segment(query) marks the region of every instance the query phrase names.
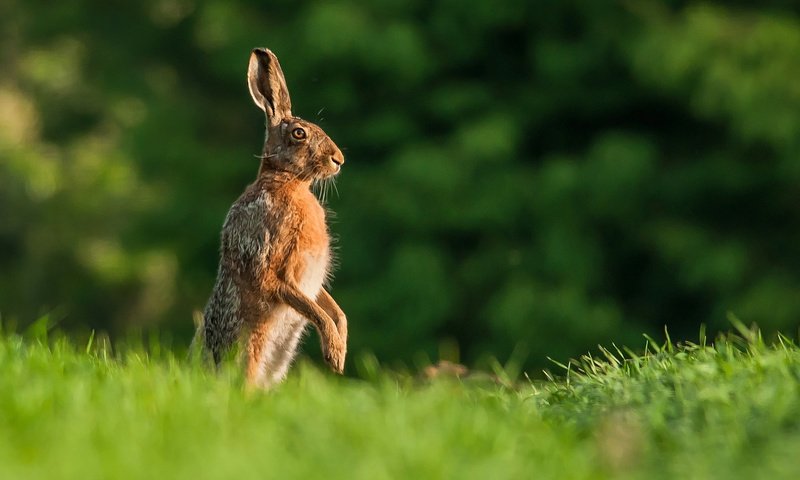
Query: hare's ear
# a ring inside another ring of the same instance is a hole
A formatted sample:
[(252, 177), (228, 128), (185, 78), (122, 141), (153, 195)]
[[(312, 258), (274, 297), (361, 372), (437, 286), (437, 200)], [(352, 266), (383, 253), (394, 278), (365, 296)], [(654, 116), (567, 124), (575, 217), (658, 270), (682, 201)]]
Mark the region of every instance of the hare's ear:
[(277, 58), (270, 50), (258, 48), (252, 51), (250, 58), (248, 72), (248, 82), (249, 90), (254, 101), (266, 114), (270, 125), (274, 126), (279, 124), (283, 119), (291, 117), (291, 102), (284, 75)]

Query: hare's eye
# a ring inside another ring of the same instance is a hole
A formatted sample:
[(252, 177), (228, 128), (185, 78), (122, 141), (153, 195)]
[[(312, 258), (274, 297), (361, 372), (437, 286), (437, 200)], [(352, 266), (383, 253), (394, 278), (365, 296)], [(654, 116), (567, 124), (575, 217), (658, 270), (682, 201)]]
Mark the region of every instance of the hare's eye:
[(303, 128), (297, 127), (299, 128), (294, 128), (291, 132), (292, 137), (297, 140), (301, 140), (306, 138), (307, 135), (305, 130)]

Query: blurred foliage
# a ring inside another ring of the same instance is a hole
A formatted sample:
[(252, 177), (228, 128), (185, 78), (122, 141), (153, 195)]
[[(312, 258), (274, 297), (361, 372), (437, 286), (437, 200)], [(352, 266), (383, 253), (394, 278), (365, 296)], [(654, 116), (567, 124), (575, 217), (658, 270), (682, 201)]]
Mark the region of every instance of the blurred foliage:
[(340, 265), (332, 290), (351, 320), (351, 351), (372, 350), (382, 359), (409, 359), (455, 341), (467, 362), (488, 354), (505, 358), (518, 345), (536, 365), (546, 356), (574, 356), (599, 343), (636, 343), (635, 337), (668, 326), (675, 337), (693, 335), (701, 322), (723, 329), (727, 310), (770, 331), (796, 329), (800, 318), (800, 81), (800, 16), (793, 2), (566, 1), (558, 2), (447, 0), (433, 2), (388, 0), (287, 2), (163, 0), (134, 2), (7, 0), (0, 8), (0, 310), (7, 322), (28, 323), (46, 312), (68, 329), (98, 328), (115, 333), (156, 328), (189, 338), (192, 311), (203, 307), (215, 275), (219, 229), (227, 209), (255, 173), (263, 132), (262, 113), (251, 104), (244, 82), (249, 49), (267, 45), (280, 56), (298, 115), (319, 122), (344, 150), (348, 161), (338, 183), (340, 197), (330, 200)]

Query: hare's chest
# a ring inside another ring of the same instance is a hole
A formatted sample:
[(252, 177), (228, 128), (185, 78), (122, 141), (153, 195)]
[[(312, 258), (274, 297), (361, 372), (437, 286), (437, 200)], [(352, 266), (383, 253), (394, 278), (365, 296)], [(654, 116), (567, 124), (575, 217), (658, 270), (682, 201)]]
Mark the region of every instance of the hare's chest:
[(295, 276), (303, 293), (313, 298), (317, 295), (328, 274), (330, 261), (330, 252), (329, 239), (324, 212), (317, 203), (316, 208), (306, 210), (306, 216), (303, 220), (299, 235), (295, 259), (296, 265)]
[(312, 298), (316, 297), (324, 282), (328, 273), (329, 263), (329, 253), (327, 248), (311, 252), (306, 252), (302, 255), (299, 275), (298, 276), (300, 290), (307, 295)]

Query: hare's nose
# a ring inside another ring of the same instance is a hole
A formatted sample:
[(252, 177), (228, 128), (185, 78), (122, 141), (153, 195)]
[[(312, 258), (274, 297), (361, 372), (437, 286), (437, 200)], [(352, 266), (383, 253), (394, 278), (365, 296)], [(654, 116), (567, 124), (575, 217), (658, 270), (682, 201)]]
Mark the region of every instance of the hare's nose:
[(340, 166), (344, 163), (344, 158), (342, 152), (338, 152), (330, 156), (331, 161), (337, 165)]

